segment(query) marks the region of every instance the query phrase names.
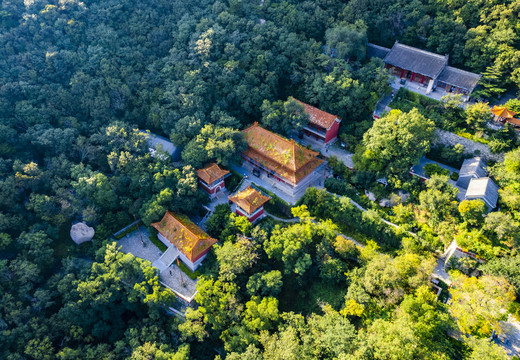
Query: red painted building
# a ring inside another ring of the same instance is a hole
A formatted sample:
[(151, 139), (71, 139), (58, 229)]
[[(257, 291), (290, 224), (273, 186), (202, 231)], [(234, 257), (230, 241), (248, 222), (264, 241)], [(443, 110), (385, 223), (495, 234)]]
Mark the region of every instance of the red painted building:
[(264, 211), (263, 206), (271, 197), (265, 196), (255, 189), (249, 186), (244, 190), (239, 192), (235, 195), (229, 197), (229, 201), (236, 205), (235, 211), (237, 215), (244, 216), (252, 223), (256, 222), (259, 219), (264, 216)]
[(304, 106), (305, 111), (309, 116), (309, 124), (303, 129), (306, 135), (326, 144), (330, 143), (336, 139), (338, 134), (339, 126), (341, 119), (335, 115), (328, 113), (317, 108), (297, 100), (300, 104)]
[(224, 178), (229, 174), (229, 171), (221, 169), (217, 164), (212, 163), (202, 169), (197, 170), (197, 175), (199, 179), (199, 183), (201, 187), (211, 196), (215, 196), (217, 193), (225, 188)]

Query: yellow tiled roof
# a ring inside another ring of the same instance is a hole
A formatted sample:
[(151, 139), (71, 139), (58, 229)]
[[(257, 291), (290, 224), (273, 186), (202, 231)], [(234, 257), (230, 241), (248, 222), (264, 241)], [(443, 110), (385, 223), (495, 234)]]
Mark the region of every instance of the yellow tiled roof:
[(177, 214), (167, 211), (160, 222), (150, 224), (155, 228), (184, 254), (190, 261), (194, 262), (201, 253), (209, 248), (218, 241), (212, 238), (184, 215)]
[(513, 118), (516, 113), (516, 112), (511, 111), (506, 107), (505, 106), (503, 107), (494, 106), (491, 110), (492, 113), (499, 117), (504, 118)]
[(236, 204), (241, 208), (251, 214), (265, 204), (270, 198), (270, 197), (264, 195), (255, 189), (249, 186), (247, 188), (233, 196), (229, 196), (229, 200)]
[(296, 183), (322, 163), (324, 161), (317, 158), (318, 153), (307, 149), (299, 145), (293, 140), (288, 140), (259, 126), (257, 123), (242, 131), (248, 144), (248, 148), (243, 154), (261, 164), (265, 167), (295, 183)]
[(332, 126), (337, 118), (340, 119), (335, 115), (333, 115), (317, 108), (308, 104), (302, 102), (298, 100), (295, 100), (299, 103), (304, 106), (305, 112), (309, 114), (309, 122), (315, 124), (323, 128), (328, 129)]
[(212, 163), (202, 169), (197, 170), (197, 176), (204, 181), (208, 185), (221, 178), (227, 174), (229, 173), (229, 171), (221, 169), (216, 163)]

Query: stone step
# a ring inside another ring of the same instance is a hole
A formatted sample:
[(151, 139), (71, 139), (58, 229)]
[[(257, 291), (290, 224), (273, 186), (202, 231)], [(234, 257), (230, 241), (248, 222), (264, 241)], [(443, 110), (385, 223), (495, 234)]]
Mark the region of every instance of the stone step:
[(174, 246), (170, 246), (162, 255), (158, 260), (159, 261), (164, 264), (166, 268), (170, 266), (177, 258), (179, 256), (179, 252), (178, 251)]

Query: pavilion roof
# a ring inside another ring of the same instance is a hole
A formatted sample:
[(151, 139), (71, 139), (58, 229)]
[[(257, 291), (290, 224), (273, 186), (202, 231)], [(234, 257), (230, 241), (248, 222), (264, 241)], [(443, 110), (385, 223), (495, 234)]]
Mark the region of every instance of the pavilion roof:
[(155, 228), (192, 262), (194, 262), (200, 254), (209, 248), (217, 242), (217, 240), (212, 238), (190, 220), (187, 216), (167, 211), (166, 212), (161, 221), (150, 224)]
[(197, 176), (201, 179), (207, 184), (211, 184), (215, 181), (223, 177), (229, 173), (229, 171), (227, 170), (221, 169), (216, 163), (212, 163), (202, 169), (197, 170)]
[(269, 196), (265, 196), (260, 192), (250, 186), (247, 187), (247, 188), (231, 197), (228, 199), (246, 211), (251, 214), (265, 204), (270, 198)]
[(501, 118), (509, 119), (510, 118), (514, 118), (514, 115), (516, 115), (516, 112), (511, 111), (505, 106), (499, 107), (495, 105), (491, 110), (492, 113), (497, 116)]
[(304, 107), (306, 113), (309, 114), (309, 119), (310, 123), (317, 125), (323, 128), (328, 129), (332, 126), (337, 119), (340, 120), (337, 116), (326, 112), (308, 104), (302, 102), (298, 100), (295, 100)]

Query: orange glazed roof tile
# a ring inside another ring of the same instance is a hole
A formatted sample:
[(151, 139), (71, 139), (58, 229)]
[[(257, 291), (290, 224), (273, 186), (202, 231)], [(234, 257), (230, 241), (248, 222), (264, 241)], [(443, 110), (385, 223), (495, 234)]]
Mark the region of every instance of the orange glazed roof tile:
[(218, 241), (212, 238), (190, 220), (187, 216), (174, 213), (167, 211), (160, 222), (150, 224), (155, 228), (192, 262), (196, 261), (199, 255), (216, 243)]
[(309, 114), (309, 120), (310, 122), (326, 129), (329, 129), (334, 123), (336, 119), (341, 120), (335, 115), (333, 115), (317, 108), (302, 102), (298, 100), (295, 100), (300, 104), (304, 106), (305, 112)]
[(264, 195), (255, 189), (249, 186), (247, 188), (233, 196), (230, 196), (228, 199), (246, 211), (251, 214), (265, 204), (270, 198), (270, 197)]
[(252, 159), (266, 168), (294, 183), (296, 183), (310, 173), (324, 161), (316, 157), (319, 153), (306, 149), (299, 145), (293, 140), (288, 140), (259, 126), (257, 123), (242, 131), (249, 147), (244, 151), (243, 155)]
[(494, 106), (491, 110), (492, 113), (499, 117), (504, 118), (513, 118), (516, 113), (507, 109), (507, 107), (500, 107)]
[(506, 122), (508, 122), (517, 126), (520, 126), (520, 119), (514, 118), (510, 118), (506, 119)]
[(197, 176), (201, 179), (207, 184), (211, 184), (215, 181), (221, 178), (227, 174), (229, 173), (229, 171), (221, 169), (216, 163), (212, 163), (202, 169), (197, 170)]

